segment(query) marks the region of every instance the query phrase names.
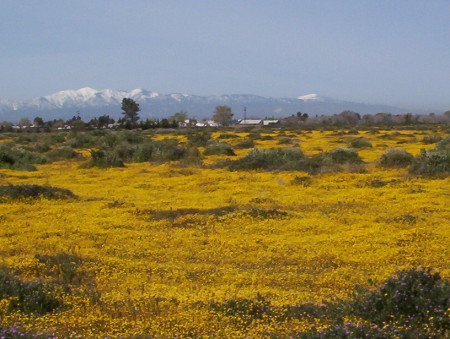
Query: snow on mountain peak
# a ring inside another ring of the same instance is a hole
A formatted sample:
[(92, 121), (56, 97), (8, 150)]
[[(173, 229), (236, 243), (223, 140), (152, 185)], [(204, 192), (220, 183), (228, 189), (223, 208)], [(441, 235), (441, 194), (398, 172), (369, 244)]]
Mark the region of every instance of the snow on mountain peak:
[(76, 92), (83, 95), (95, 95), (98, 91), (98, 90), (88, 87), (84, 87), (74, 91)]
[(309, 94), (305, 95), (297, 97), (297, 99), (298, 99), (305, 101), (324, 101), (324, 98), (320, 96), (317, 94)]

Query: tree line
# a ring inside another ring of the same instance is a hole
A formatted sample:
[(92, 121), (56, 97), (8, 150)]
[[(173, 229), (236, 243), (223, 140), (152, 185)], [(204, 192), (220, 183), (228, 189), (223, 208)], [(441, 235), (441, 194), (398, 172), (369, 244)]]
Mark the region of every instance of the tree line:
[[(34, 128), (47, 130), (58, 129), (68, 129), (79, 130), (108, 128), (141, 129), (164, 128), (176, 128), (182, 126), (194, 126), (197, 121), (188, 116), (188, 112), (182, 111), (175, 113), (171, 117), (162, 119), (149, 119), (141, 120), (139, 115), (140, 107), (136, 101), (130, 98), (123, 98), (121, 105), (122, 115), (117, 121), (108, 115), (103, 115), (94, 118), (87, 122), (83, 121), (80, 116), (79, 112), (70, 119), (66, 120), (60, 119), (45, 121), (40, 117), (35, 117), (32, 122), (27, 118), (20, 119), (19, 123), (15, 126), (10, 122), (5, 121), (0, 123), (0, 132), (13, 131), (18, 128), (21, 129)], [(311, 116), (307, 113), (298, 112), (287, 117), (280, 119), (281, 124), (288, 125), (313, 125), (351, 126), (362, 125), (370, 126), (373, 125), (406, 125), (421, 124), (446, 123), (450, 122), (450, 111), (446, 111), (441, 115), (430, 113), (426, 115), (407, 113), (396, 115), (388, 113), (381, 113), (361, 115), (352, 111), (345, 111), (338, 114), (331, 115)], [(211, 120), (219, 126), (229, 126), (236, 122), (233, 118), (234, 114), (229, 106), (224, 105), (215, 107)]]

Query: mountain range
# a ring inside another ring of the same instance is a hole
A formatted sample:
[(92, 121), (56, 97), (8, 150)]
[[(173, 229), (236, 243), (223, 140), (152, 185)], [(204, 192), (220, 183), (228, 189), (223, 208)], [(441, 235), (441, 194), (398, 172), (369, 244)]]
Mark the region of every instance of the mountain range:
[(407, 112), (407, 110), (392, 106), (367, 104), (338, 100), (314, 94), (303, 95), (295, 98), (276, 98), (241, 94), (201, 96), (176, 93), (172, 94), (162, 94), (142, 89), (127, 91), (108, 89), (98, 90), (87, 87), (76, 90), (66, 90), (25, 101), (0, 100), (0, 121), (8, 121), (15, 122), (23, 118), (33, 119), (34, 117), (39, 116), (46, 120), (61, 118), (68, 119), (78, 114), (85, 120), (105, 114), (117, 119), (121, 114), (121, 103), (123, 98), (131, 98), (139, 104), (141, 109), (140, 114), (141, 119), (157, 119), (166, 118), (180, 111), (188, 112), (188, 116), (199, 119), (211, 117), (216, 106), (226, 105), (231, 107), (236, 118), (243, 118), (245, 106), (248, 117), (284, 117), (300, 112), (312, 115), (330, 115), (349, 110), (363, 114), (371, 114), (382, 112), (397, 114)]

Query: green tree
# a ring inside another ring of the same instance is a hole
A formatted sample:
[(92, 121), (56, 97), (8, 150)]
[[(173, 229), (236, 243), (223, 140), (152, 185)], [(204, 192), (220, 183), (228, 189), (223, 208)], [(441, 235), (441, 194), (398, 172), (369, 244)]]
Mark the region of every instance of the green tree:
[(29, 127), (31, 124), (30, 120), (27, 118), (21, 118), (19, 122), (19, 126), (22, 128)]
[(228, 126), (232, 121), (233, 113), (232, 114), (232, 109), (228, 106), (216, 106), (213, 117), (212, 116), (213, 121), (214, 121), (220, 125), (224, 126)]
[(44, 125), (44, 120), (40, 117), (35, 117), (33, 121), (34, 126), (39, 127)]
[(12, 132), (13, 130), (13, 125), (12, 123), (7, 121), (2, 121), (4, 122), (0, 122), (0, 132)]
[(109, 115), (103, 115), (97, 118), (98, 117), (96, 117), (90, 120), (88, 124), (90, 127), (97, 128), (104, 128), (108, 127), (109, 124), (114, 124), (115, 122), (114, 118), (113, 120)]
[(188, 113), (184, 111), (181, 111), (176, 113), (169, 118), (170, 121), (174, 121), (178, 123), (179, 124), (184, 123), (188, 118)]
[(133, 99), (129, 98), (123, 98), (121, 108), (123, 112), (122, 113), (124, 117), (124, 120), (129, 123), (134, 127), (139, 119), (138, 113), (140, 110), (139, 104), (134, 101)]

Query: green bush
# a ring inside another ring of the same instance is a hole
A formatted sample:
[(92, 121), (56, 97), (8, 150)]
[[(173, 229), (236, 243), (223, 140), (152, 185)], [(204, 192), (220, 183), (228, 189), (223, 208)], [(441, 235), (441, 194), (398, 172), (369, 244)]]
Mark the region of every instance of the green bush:
[(178, 161), (186, 155), (186, 149), (182, 147), (178, 146), (178, 141), (174, 139), (165, 139), (160, 141), (151, 141), (138, 145), (132, 157), (132, 162), (143, 162), (145, 161), (156, 162)]
[(437, 149), (425, 150), (421, 150), (420, 154), (414, 158), (413, 163), (409, 170), (411, 174), (424, 175), (433, 175), (450, 174), (450, 150), (442, 150), (438, 148)]
[(51, 133), (50, 136), (50, 141), (52, 144), (63, 143), (66, 139), (66, 133)]
[(2, 143), (0, 146), (0, 168), (5, 168), (17, 170), (24, 170), (31, 171), (36, 170), (35, 164), (42, 164), (47, 162), (46, 157), (38, 153), (29, 151), (21, 147), (15, 147), (13, 143)]
[(47, 158), (51, 161), (56, 161), (66, 159), (71, 159), (82, 156), (70, 147), (66, 146), (62, 146), (57, 148), (56, 148), (49, 151), (45, 154)]
[(351, 149), (343, 148), (337, 148), (329, 152), (309, 157), (305, 156), (301, 150), (297, 148), (275, 148), (271, 149), (253, 149), (245, 157), (232, 161), (221, 162), (218, 166), (227, 167), (231, 170), (257, 170), (255, 169), (273, 170), (304, 171), (313, 174), (337, 171), (341, 170), (340, 165), (360, 165), (363, 163), (357, 152)]
[(230, 163), (229, 170), (253, 170), (257, 169), (274, 170), (299, 170), (305, 167), (306, 158), (300, 149), (292, 148), (275, 148), (271, 149), (253, 149), (244, 157)]
[(382, 155), (378, 161), (381, 166), (386, 167), (406, 167), (410, 165), (413, 161), (413, 155), (402, 149), (392, 148), (386, 150)]
[(205, 155), (227, 155), (232, 156), (236, 155), (232, 147), (228, 143), (224, 142), (212, 142), (214, 143), (209, 143), (206, 147), (204, 152), (202, 153)]
[(122, 142), (126, 142), (130, 144), (141, 144), (144, 140), (144, 139), (141, 133), (137, 131), (133, 131), (123, 130), (116, 134), (117, 142), (118, 143)]
[(43, 142), (38, 142), (33, 145), (33, 149), (40, 153), (44, 153), (50, 150), (51, 149), (50, 144), (51, 143)]
[(333, 162), (331, 163), (338, 164), (343, 164), (347, 163), (354, 164), (362, 163), (362, 159), (361, 159), (356, 151), (350, 148), (338, 147), (324, 154), (325, 161), (326, 160)]
[(187, 135), (188, 143), (190, 146), (201, 147), (205, 147), (211, 139), (211, 134), (205, 131), (201, 132), (200, 132), (189, 134)]
[(439, 141), (436, 147), (437, 150), (441, 151), (445, 151), (449, 152), (450, 150), (450, 137), (446, 137), (446, 138)]
[(94, 150), (91, 153), (91, 160), (88, 162), (80, 166), (82, 168), (88, 168), (95, 167), (104, 168), (121, 167), (125, 167), (123, 161), (119, 158), (115, 152), (112, 151)]
[[(134, 145), (129, 143), (125, 141), (121, 141), (123, 142), (119, 142), (112, 147), (103, 149), (106, 153), (107, 152), (111, 153), (111, 157), (114, 157), (124, 162), (132, 162), (137, 148), (143, 145)], [(141, 161), (146, 161), (145, 159)]]
[(66, 145), (70, 146), (70, 147), (79, 149), (97, 147), (98, 145), (97, 143), (99, 139), (93, 136), (88, 132), (76, 133), (71, 132), (67, 137)]

